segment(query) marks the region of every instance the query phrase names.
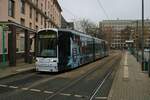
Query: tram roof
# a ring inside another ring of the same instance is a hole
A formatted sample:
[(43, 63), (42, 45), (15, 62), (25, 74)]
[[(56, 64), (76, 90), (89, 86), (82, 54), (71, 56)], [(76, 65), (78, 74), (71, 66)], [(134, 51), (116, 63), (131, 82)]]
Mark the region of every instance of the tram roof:
[(86, 37), (90, 38), (94, 38), (96, 40), (100, 40), (106, 42), (107, 42), (107, 41), (94, 37), (90, 35), (88, 35), (83, 32), (82, 32), (75, 30), (67, 29), (63, 29), (49, 28), (42, 28), (44, 29), (39, 29), (38, 32), (46, 30), (52, 30), (57, 32), (58, 31), (63, 31), (70, 32), (74, 34), (75, 34)]
[(92, 36), (88, 35), (83, 32), (78, 31), (76, 30), (64, 29), (58, 29), (58, 31), (63, 31), (70, 32), (77, 35), (84, 36), (85, 37), (92, 38)]
[(100, 39), (96, 37), (94, 37), (90, 35), (88, 35), (83, 32), (78, 31), (76, 30), (64, 29), (57, 29), (60, 31), (65, 31), (69, 32), (82, 36), (86, 37), (93, 38), (96, 40), (98, 40), (106, 42), (108, 42), (102, 39)]
[(43, 28), (41, 29), (40, 29), (36, 32), (44, 31), (45, 30), (49, 30), (58, 31), (58, 29), (54, 28)]

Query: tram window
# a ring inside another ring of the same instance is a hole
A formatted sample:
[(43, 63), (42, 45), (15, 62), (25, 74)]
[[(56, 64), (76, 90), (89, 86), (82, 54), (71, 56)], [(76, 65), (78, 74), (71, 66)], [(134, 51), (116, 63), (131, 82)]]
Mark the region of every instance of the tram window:
[(38, 56), (45, 57), (57, 57), (57, 39), (56, 34), (57, 36), (56, 32), (50, 31), (42, 31), (41, 33), (40, 31), (38, 38), (39, 36), (38, 43)]

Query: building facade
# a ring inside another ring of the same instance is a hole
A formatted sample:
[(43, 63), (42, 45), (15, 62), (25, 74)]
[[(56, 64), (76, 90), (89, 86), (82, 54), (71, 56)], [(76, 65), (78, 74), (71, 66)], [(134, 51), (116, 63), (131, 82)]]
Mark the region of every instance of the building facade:
[[(134, 45), (132, 46), (140, 48), (141, 44), (140, 39), (141, 41), (141, 36), (142, 28), (142, 24), (141, 20), (105, 20), (101, 22), (99, 23), (101, 24), (99, 24), (103, 34), (103, 38), (107, 40), (109, 42), (109, 46), (114, 49), (122, 49), (127, 47), (126, 42), (128, 40), (132, 40), (134, 41)], [(150, 20), (145, 20), (144, 42), (144, 46), (145, 48), (150, 46)]]
[[(13, 59), (18, 59), (23, 56), (29, 56), (29, 52), (35, 52), (35, 39), (36, 31), (41, 28), (57, 28), (61, 27), (61, 14), (62, 10), (57, 0), (0, 0), (0, 39), (1, 37), (0, 46), (0, 62), (3, 60), (1, 59), (8, 60), (13, 56), (16, 58), (12, 58)], [(11, 48), (15, 50), (13, 52), (14, 54), (13, 55), (9, 54)], [(5, 54), (6, 58), (2, 58), (4, 54)], [(10, 42), (13, 41), (12, 43)], [(12, 44), (12, 48), (11, 46)]]
[(12, 21), (30, 28), (34, 29), (38, 29), (48, 27), (61, 27), (61, 12), (62, 10), (57, 0), (1, 0), (0, 3), (0, 12), (3, 12), (1, 13), (0, 14), (0, 21)]
[(70, 22), (66, 21), (66, 20), (62, 15), (61, 18), (61, 28), (70, 29), (74, 30), (74, 22)]

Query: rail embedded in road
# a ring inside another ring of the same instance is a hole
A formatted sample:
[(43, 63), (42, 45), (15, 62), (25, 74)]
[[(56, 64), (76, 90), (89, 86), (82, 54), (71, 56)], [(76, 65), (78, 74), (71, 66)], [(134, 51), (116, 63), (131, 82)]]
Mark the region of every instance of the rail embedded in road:
[[(118, 63), (117, 57), (118, 59), (119, 55), (117, 52), (116, 54), (112, 54), (108, 57), (105, 58), (81, 67), (77, 69), (69, 71), (70, 72), (61, 73), (57, 75), (50, 75), (49, 77), (49, 74), (44, 75), (43, 73), (41, 74), (38, 73), (31, 75), (24, 74), (24, 76), (12, 76), (15, 78), (10, 78), (6, 80), (1, 81), (3, 84), (0, 85), (7, 85), (7, 87), (2, 87), (0, 86), (1, 91), (3, 94), (3, 88), (9, 91), (4, 93), (6, 94), (5, 95), (1, 94), (0, 95), (1, 96), (5, 98), (4, 100), (8, 100), (10, 97), (14, 99), (19, 98), (19, 97), (23, 99), (20, 100), (25, 100), (26, 97), (30, 98), (31, 99), (35, 98), (39, 99), (40, 98), (43, 100), (48, 100), (53, 99), (60, 100), (59, 96), (60, 97), (66, 97), (70, 100), (70, 98), (84, 98), (86, 99), (90, 97), (93, 92), (99, 85), (99, 84), (104, 78), (109, 71), (109, 70), (113, 65), (112, 65), (116, 60)], [(33, 97), (28, 97), (30, 95), (34, 93), (35, 94), (31, 96)], [(23, 82), (24, 81), (26, 82), (23, 84), (19, 82)], [(37, 97), (36, 93), (37, 94), (40, 93)], [(98, 96), (94, 96), (95, 98), (97, 97), (98, 99)], [(17, 77), (21, 77), (17, 79), (16, 80)], [(12, 79), (9, 81), (7, 80)], [(19, 96), (24, 95), (21, 97)], [(11, 91), (8, 90), (11, 89)], [(4, 84), (7, 83), (9, 84)]]

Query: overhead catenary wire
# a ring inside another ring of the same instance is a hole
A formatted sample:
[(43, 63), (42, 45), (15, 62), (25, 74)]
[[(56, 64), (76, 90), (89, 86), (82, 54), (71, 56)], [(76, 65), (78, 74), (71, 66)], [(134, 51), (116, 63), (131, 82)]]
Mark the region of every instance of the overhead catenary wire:
[[(108, 20), (110, 20), (108, 15), (106, 11), (102, 5), (101, 1), (99, 0), (97, 0), (98, 4), (102, 10), (105, 15), (107, 19)], [(111, 26), (112, 23), (108, 21), (109, 25), (110, 25), (110, 28), (112, 28), (112, 24)], [(110, 41), (108, 39), (109, 44), (110, 46)], [(104, 33), (103, 32), (103, 34), (104, 34)]]
[[(99, 0), (95, 0), (97, 1), (99, 6), (102, 10), (108, 20), (109, 20), (109, 17), (106, 11), (102, 5), (101, 1)], [(71, 13), (73, 12), (68, 9), (62, 6), (61, 6), (63, 9), (64, 10), (69, 14), (72, 16), (76, 19), (80, 19), (80, 17), (79, 17), (73, 13)], [(62, 1), (63, 1), (64, 0), (62, 0)]]
[(69, 14), (75, 18), (73, 19), (79, 19), (79, 17), (68, 9), (62, 6), (61, 6), (63, 9), (64, 10)]
[(99, 0), (97, 0), (98, 4), (107, 18), (109, 21), (109, 17), (107, 13), (106, 12), (106, 11), (102, 5), (101, 1)]

